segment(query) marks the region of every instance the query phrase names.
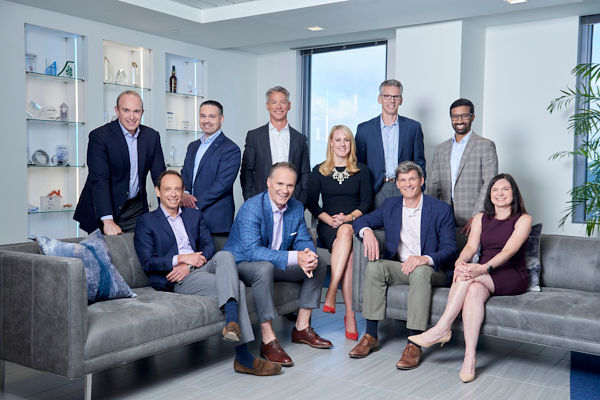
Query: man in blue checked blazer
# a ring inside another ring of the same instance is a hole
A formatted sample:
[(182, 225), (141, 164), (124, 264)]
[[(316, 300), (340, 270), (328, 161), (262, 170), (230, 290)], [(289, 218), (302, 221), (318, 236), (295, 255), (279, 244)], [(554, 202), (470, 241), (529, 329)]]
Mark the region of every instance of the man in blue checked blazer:
[(261, 355), (268, 360), (286, 366), (293, 366), (292, 358), (280, 347), (270, 321), (278, 315), (273, 302), (273, 281), (301, 282), (302, 286), (299, 302), (299, 310), (296, 324), (292, 331), (292, 342), (304, 343), (317, 348), (331, 348), (333, 343), (320, 337), (310, 326), (311, 309), (319, 308), (321, 292), (326, 272), (325, 266), (319, 265), (314, 244), (309, 235), (305, 222), (303, 204), (292, 198), (297, 178), (296, 168), (290, 163), (282, 162), (272, 165), (267, 181), (267, 190), (248, 199), (239, 210), (234, 222), (224, 250), (232, 252), (237, 262), (239, 277), (247, 286), (251, 286), (262, 333)]

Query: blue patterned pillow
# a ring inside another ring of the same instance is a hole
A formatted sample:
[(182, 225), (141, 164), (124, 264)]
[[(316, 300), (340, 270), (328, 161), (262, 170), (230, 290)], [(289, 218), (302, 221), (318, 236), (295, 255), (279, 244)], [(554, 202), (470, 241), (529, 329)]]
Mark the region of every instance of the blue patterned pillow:
[(540, 239), (542, 228), (542, 223), (533, 225), (526, 244), (526, 253), (525, 257), (527, 270), (529, 275), (529, 284), (528, 291), (541, 291), (539, 280), (541, 267), (540, 252)]
[(111, 262), (111, 256), (101, 231), (97, 229), (79, 243), (68, 243), (42, 236), (38, 236), (37, 240), (43, 253), (47, 255), (78, 258), (83, 261), (87, 282), (88, 304), (100, 301), (126, 297), (134, 297), (136, 296)]

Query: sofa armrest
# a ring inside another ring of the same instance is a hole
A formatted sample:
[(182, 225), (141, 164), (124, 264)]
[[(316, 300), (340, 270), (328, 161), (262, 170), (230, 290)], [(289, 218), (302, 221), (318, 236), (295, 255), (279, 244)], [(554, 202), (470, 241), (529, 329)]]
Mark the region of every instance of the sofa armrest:
[(37, 254), (0, 250), (0, 359), (17, 363), (29, 367), (70, 377), (82, 376), (84, 372), (84, 346), (87, 333), (87, 286), (84, 268), (80, 260), (73, 258), (54, 257)]
[[(363, 292), (364, 282), (364, 277), (368, 262), (369, 262), (368, 258), (364, 256), (364, 246), (362, 240), (354, 236), (353, 239), (353, 271), (352, 294), (352, 307), (354, 311), (362, 313)], [(383, 254), (385, 247), (385, 234), (383, 230), (376, 230), (374, 232), (379, 244), (380, 254)]]

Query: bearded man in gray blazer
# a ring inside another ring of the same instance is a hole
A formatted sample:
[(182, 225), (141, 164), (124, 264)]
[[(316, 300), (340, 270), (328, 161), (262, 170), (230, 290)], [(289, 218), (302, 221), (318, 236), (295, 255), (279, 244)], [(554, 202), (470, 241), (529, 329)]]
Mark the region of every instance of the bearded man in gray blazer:
[(498, 163), (496, 150), (494, 142), (478, 135), (471, 130), (472, 123), (475, 118), (473, 103), (467, 99), (461, 98), (452, 103), (450, 110), (451, 123), (455, 133), (452, 138), (445, 141), (436, 146), (432, 165), (428, 171), (427, 190), (428, 194), (453, 206), (457, 233), (458, 252), (463, 248), (468, 236), (473, 216), (483, 210), (484, 199), (489, 182), (498, 172)]

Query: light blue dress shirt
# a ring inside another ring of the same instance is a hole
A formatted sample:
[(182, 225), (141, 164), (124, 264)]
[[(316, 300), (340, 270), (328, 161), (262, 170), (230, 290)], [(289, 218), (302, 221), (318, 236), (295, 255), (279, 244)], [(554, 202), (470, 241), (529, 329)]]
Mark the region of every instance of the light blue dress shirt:
[(457, 142), (454, 134), (452, 137), (451, 164), (452, 195), (452, 200), (454, 196), (454, 188), (456, 181), (459, 167), (461, 159), (470, 137), (471, 131), (466, 135), (465, 135), (461, 141)]
[(394, 123), (388, 126), (384, 122), (382, 116), (380, 116), (380, 123), (384, 153), (385, 161), (385, 178), (395, 178), (395, 170), (398, 165), (398, 154), (399, 132), (398, 116)]
[(179, 254), (190, 254), (195, 253), (190, 243), (181, 214), (183, 213), (180, 207), (176, 216), (174, 219), (166, 210), (161, 204), (160, 207), (166, 218), (173, 232), (176, 239), (178, 250), (178, 254), (173, 256), (172, 261), (172, 266), (178, 265), (177, 259)]
[(204, 133), (201, 138), (201, 143), (198, 149), (195, 157), (193, 175), (192, 185), (191, 192), (189, 192), (193, 194), (194, 184), (195, 184), (196, 176), (200, 163), (204, 155), (210, 146), (214, 141), (223, 131), (219, 130), (213, 134), (208, 139)]

